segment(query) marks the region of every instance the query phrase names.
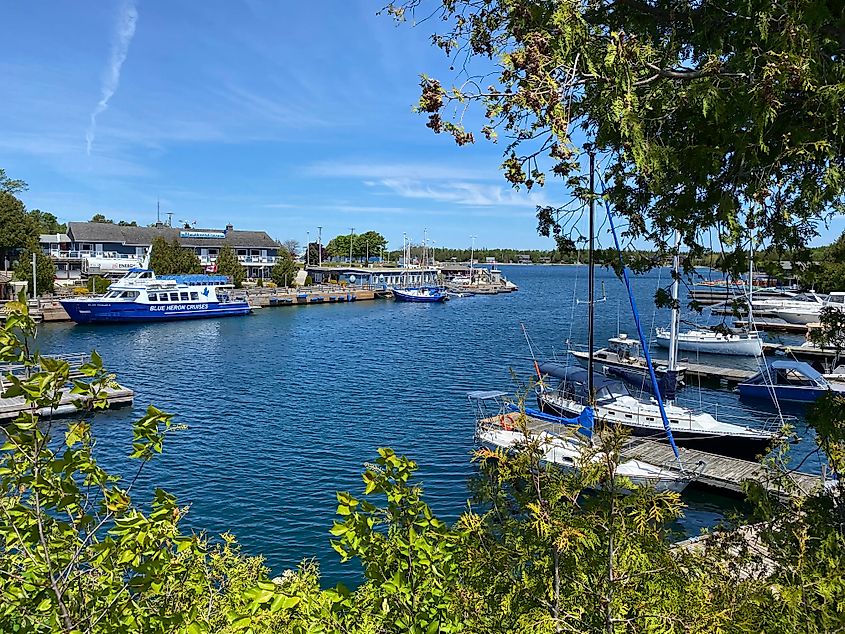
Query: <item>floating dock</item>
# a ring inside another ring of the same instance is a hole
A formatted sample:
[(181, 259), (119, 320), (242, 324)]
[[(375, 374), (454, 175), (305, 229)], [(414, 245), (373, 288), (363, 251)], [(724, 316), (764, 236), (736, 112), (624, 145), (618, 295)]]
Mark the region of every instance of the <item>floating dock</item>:
[(693, 363), (682, 361), (679, 364), (685, 368), (685, 385), (691, 385), (695, 382), (689, 379), (696, 379), (695, 383), (717, 385), (722, 388), (730, 388), (751, 378), (755, 373), (754, 371), (697, 363)]
[(252, 288), (247, 290), (244, 294), (249, 303), (254, 306), (265, 307), (288, 306), (316, 304), (343, 303), (372, 300), (389, 296), (389, 291), (383, 291), (379, 289), (362, 289), (338, 287), (305, 287), (294, 289), (280, 289)]
[[(54, 408), (42, 408), (37, 413), (42, 417), (58, 417), (71, 416), (79, 411), (75, 404), (81, 397), (77, 394), (72, 394), (69, 388), (62, 392), (58, 405)], [(28, 410), (29, 406), (22, 396), (8, 398), (0, 398), (0, 423), (6, 423), (16, 418), (23, 412)], [(134, 397), (134, 391), (119, 385), (113, 387), (105, 388), (105, 394), (110, 408), (132, 405)]]
[[(632, 436), (622, 449), (621, 456), (628, 459), (638, 459), (653, 465), (688, 476), (692, 483), (734, 494), (743, 493), (742, 484), (749, 479), (758, 482), (769, 492), (781, 497), (807, 494), (823, 485), (821, 477), (801, 472), (780, 473), (756, 462), (718, 455), (693, 449), (678, 447), (683, 471), (674, 456), (671, 446), (667, 443)], [(563, 425), (526, 416), (528, 429), (531, 434), (547, 433), (560, 434), (565, 429)], [(787, 481), (791, 486), (784, 488), (781, 484)]]

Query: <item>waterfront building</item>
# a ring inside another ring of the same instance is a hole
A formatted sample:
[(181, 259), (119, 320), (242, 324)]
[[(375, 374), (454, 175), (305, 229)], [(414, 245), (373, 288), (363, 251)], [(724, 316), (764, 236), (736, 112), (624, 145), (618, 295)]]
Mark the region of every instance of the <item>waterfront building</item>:
[(67, 235), (42, 236), (41, 247), (57, 263), (57, 279), (78, 280), (94, 275), (112, 278), (121, 277), (130, 269), (140, 267), (155, 238), (162, 237), (168, 241), (176, 240), (184, 247), (192, 249), (209, 272), (214, 270), (214, 265), (221, 248), (227, 244), (235, 250), (250, 279), (269, 279), (271, 269), (276, 263), (280, 245), (265, 232), (236, 230), (231, 224), (222, 229), (173, 228), (162, 224), (145, 227), (89, 222), (69, 222)]
[(425, 286), (438, 284), (439, 276), (439, 269), (435, 267), (388, 267), (374, 266), (370, 267), (362, 266), (309, 266), (305, 269), (315, 284), (341, 283), (356, 286), (377, 286), (381, 287), (406, 286)]

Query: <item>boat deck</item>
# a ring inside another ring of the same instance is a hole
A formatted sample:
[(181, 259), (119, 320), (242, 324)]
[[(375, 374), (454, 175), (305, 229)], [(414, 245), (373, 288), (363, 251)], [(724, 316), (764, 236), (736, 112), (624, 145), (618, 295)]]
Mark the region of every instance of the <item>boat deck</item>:
[[(686, 475), (696, 484), (730, 493), (743, 493), (742, 482), (753, 480), (760, 483), (770, 492), (782, 497), (806, 494), (823, 485), (821, 477), (811, 474), (799, 472), (779, 473), (756, 462), (723, 456), (693, 449), (679, 448), (679, 452)], [(682, 472), (669, 444), (654, 440), (632, 437), (626, 442), (621, 455), (628, 459), (637, 459), (678, 473)], [(562, 432), (562, 425), (526, 415), (528, 431), (533, 434)], [(481, 422), (496, 424), (498, 417), (492, 417)]]

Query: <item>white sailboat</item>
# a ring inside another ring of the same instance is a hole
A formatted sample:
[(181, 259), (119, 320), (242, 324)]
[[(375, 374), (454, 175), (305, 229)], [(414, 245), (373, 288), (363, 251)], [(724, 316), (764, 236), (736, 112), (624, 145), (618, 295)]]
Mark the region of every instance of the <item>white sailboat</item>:
[[(742, 356), (759, 356), (763, 349), (762, 341), (758, 333), (754, 332), (749, 333), (719, 332), (706, 329), (694, 329), (684, 332), (678, 332), (677, 337), (677, 345), (679, 350), (688, 352)], [(671, 334), (668, 328), (655, 328), (656, 341), (661, 347), (670, 348), (671, 344)]]
[[(600, 453), (584, 452), (591, 439), (577, 431), (570, 421), (543, 416), (542, 422), (548, 427), (556, 421), (560, 433), (550, 433), (545, 430), (527, 434), (518, 428), (517, 422), (521, 415), (514, 406), (508, 403), (506, 392), (469, 392), (468, 397), (473, 404), (476, 414), (476, 440), (487, 449), (516, 452), (525, 448), (528, 442), (537, 441), (543, 462), (565, 470), (577, 470), (602, 459)], [(616, 468), (616, 476), (627, 478), (635, 486), (651, 487), (659, 491), (682, 492), (690, 482), (690, 478), (679, 470), (666, 468), (635, 459), (620, 461)], [(587, 416), (592, 421), (592, 412)], [(527, 415), (527, 421), (534, 417)], [(583, 408), (580, 417), (586, 412)]]

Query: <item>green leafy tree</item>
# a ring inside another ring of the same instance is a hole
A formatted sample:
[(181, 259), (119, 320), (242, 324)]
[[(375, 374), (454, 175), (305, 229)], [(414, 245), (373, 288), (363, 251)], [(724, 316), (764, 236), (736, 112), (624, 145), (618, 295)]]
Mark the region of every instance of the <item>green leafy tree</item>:
[[(529, 189), (543, 185), (548, 174), (559, 176), (575, 195), (577, 207), (587, 201), (584, 148), (599, 154), (608, 202), (627, 224), (627, 236), (656, 244), (663, 262), (672, 251), (672, 231), (678, 228), (693, 257), (699, 256), (712, 230), (734, 256), (726, 265), (739, 267), (743, 234), (750, 226), (772, 244), (785, 249), (800, 248), (817, 233), (816, 224), (829, 213), (843, 211), (845, 136), (840, 132), (845, 95), (840, 89), (845, 72), (841, 8), (808, 0), (774, 4), (761, 0), (732, 5), (727, 19), (723, 4), (692, 1), (494, 0), (489, 2), (408, 0), (390, 3), (387, 11), (399, 20), (436, 16), (433, 43), (446, 54), (457, 77), (440, 80), (423, 75), (418, 108), (434, 132), (450, 134), (459, 145), (473, 143), (479, 134), (488, 139), (505, 138), (502, 170), (512, 185)], [(571, 244), (571, 216), (565, 208), (543, 207), (537, 210), (541, 233)], [(485, 119), (469, 130), (463, 123), (477, 121), (465, 112), (475, 104)]]
[(246, 277), (246, 270), (239, 260), (233, 247), (228, 244), (224, 244), (220, 249), (216, 262), (218, 274), (229, 276), (236, 288), (241, 288), (243, 282)]
[(164, 237), (158, 236), (153, 241), (151, 248), (150, 265), (157, 275), (190, 274), (202, 273), (203, 268), (199, 258), (193, 250), (182, 246), (175, 237), (170, 243)]
[(375, 231), (367, 231), (355, 237), (355, 243), (353, 247), (355, 257), (362, 258), (371, 257), (375, 257), (379, 255), (381, 249), (385, 247), (387, 243), (386, 239), (379, 233)]
[(340, 258), (349, 258), (350, 252), (350, 241), (354, 238), (349, 234), (341, 234), (330, 240), (326, 247), (326, 251), (330, 256)]
[(15, 270), (15, 277), (19, 280), (27, 282), (30, 291), (33, 287), (32, 257), (35, 253), (36, 261), (36, 290), (38, 294), (50, 293), (54, 290), (56, 270), (53, 260), (43, 252), (36, 242), (22, 251), (19, 258), (18, 264)]
[(802, 283), (809, 288), (813, 288), (822, 293), (845, 290), (845, 232), (830, 245), (819, 251), (819, 257), (802, 273), (801, 278)]
[(37, 209), (28, 212), (33, 221), (38, 227), (39, 233), (46, 234), (60, 234), (67, 232), (67, 226), (63, 223), (59, 223), (55, 215), (51, 213), (42, 211)]
[(97, 213), (92, 216), (90, 222), (94, 223), (109, 224), (114, 224), (114, 220), (106, 218), (103, 214)]
[(38, 227), (33, 221), (32, 217), (28, 215), (22, 202), (11, 193), (7, 191), (0, 191), (0, 266), (5, 268), (15, 260), (17, 254), (29, 244), (38, 241)]
[(8, 177), (4, 169), (0, 168), (0, 192), (1, 192), (13, 195), (20, 192), (28, 190), (28, 186), (25, 181), (21, 180), (12, 179)]
[(87, 285), (89, 291), (95, 295), (99, 295), (105, 293), (110, 285), (111, 281), (98, 275), (90, 276)]
[(283, 248), (279, 250), (276, 263), (271, 270), (271, 278), (277, 286), (288, 286), (292, 285), (297, 274), (298, 268), (291, 253), (287, 249)]

